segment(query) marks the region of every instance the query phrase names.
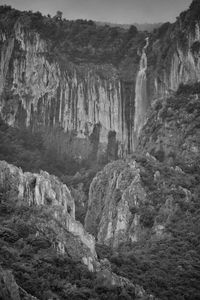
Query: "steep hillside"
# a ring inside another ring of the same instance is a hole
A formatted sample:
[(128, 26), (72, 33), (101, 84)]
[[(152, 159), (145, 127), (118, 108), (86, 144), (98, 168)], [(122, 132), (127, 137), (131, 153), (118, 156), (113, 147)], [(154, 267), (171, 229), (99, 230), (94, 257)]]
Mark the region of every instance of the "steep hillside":
[[(47, 234), (53, 230), (53, 241), (56, 249), (58, 248), (60, 252), (67, 252), (71, 257), (75, 257), (86, 262), (95, 261), (95, 243), (94, 238), (85, 232), (82, 225), (75, 220), (75, 206), (74, 201), (67, 186), (63, 184), (54, 176), (42, 171), (38, 174), (31, 173), (27, 172), (23, 173), (21, 169), (7, 163), (8, 162), (1, 161), (0, 166), (0, 182), (1, 194), (6, 198), (3, 200), (8, 202), (11, 207), (13, 203), (13, 213), (18, 206), (36, 207), (44, 216), (44, 220), (33, 221), (38, 229), (38, 235), (43, 234), (51, 241), (51, 237)], [(70, 234), (71, 236), (72, 243), (70, 246), (69, 239)], [(82, 247), (83, 252), (78, 253)], [(94, 267), (88, 265), (89, 269)], [(28, 218), (32, 218), (30, 214)], [(73, 250), (73, 243), (75, 248)], [(45, 215), (45, 209), (46, 211), (46, 218)], [(50, 224), (48, 221), (49, 217)]]
[(200, 260), (199, 251), (200, 233), (199, 229), (200, 215), (200, 191), (199, 187), (200, 175), (199, 136), (200, 132), (199, 107), (199, 84), (192, 85), (181, 86), (176, 95), (155, 101), (148, 119), (142, 131), (137, 150), (133, 156), (125, 161), (117, 161), (107, 165), (94, 179), (90, 188), (88, 210), (85, 220), (85, 229), (95, 235), (99, 244), (98, 253), (101, 257), (107, 257), (112, 263), (113, 270), (119, 274), (129, 278), (135, 278), (136, 282), (161, 299), (199, 299), (200, 291), (198, 283), (200, 279)]
[(0, 161), (0, 280), (0, 300), (32, 300), (37, 299), (46, 300), (51, 298), (58, 299), (116, 299), (121, 298), (142, 300), (155, 298), (146, 293), (143, 288), (124, 277), (112, 272), (110, 264), (107, 260), (98, 261), (95, 249), (95, 238), (87, 233), (81, 224), (75, 220), (75, 210), (74, 201), (66, 185), (62, 184), (56, 177), (41, 171), (40, 174), (24, 173), (18, 168), (3, 161)]
[[(75, 281), (83, 277), (88, 278), (92, 277), (87, 270), (88, 269), (93, 271), (96, 258), (94, 238), (86, 233), (80, 223), (76, 221), (74, 217), (75, 213), (74, 201), (67, 187), (60, 182), (55, 176), (51, 176), (45, 172), (40, 172), (40, 174), (24, 173), (16, 167), (0, 161), (0, 219), (1, 223), (0, 234), (0, 258), (2, 267), (12, 271), (19, 286), (12, 284), (14, 280), (9, 272), (1, 270), (1, 275), (4, 279), (1, 283), (0, 297), (3, 299), (11, 299), (6, 293), (12, 293), (12, 299), (29, 299), (23, 296), (23, 290), (41, 299), (48, 299), (56, 292), (60, 296), (66, 292), (70, 294), (77, 293), (73, 287)], [(88, 265), (86, 270), (82, 264)], [(67, 288), (67, 282), (70, 283)], [(62, 264), (62, 271), (60, 267)]]
[(90, 195), (87, 214), (85, 221), (85, 226), (86, 230), (96, 236), (99, 243), (116, 248), (122, 243), (129, 241), (134, 242), (142, 242), (148, 238), (158, 239), (168, 237), (166, 227), (171, 221), (179, 208), (187, 209), (190, 205), (192, 200), (198, 201), (199, 166), (189, 172), (185, 172), (178, 166), (171, 167), (156, 160), (154, 157), (147, 154), (147, 157), (136, 155), (134, 160), (131, 159), (127, 162), (119, 161), (109, 164), (94, 178), (90, 188)]
[(148, 50), (148, 61), (149, 95), (151, 99), (161, 97), (168, 95), (172, 92), (176, 91), (181, 83), (186, 84), (200, 80), (200, 64), (199, 60), (200, 40), (200, 4), (198, 0), (194, 0), (190, 6), (189, 9), (181, 13), (174, 24), (166, 23), (152, 33), (150, 44)]
[(179, 165), (184, 171), (188, 171), (192, 173), (199, 169), (200, 157), (199, 151), (200, 147), (200, 84), (197, 83), (193, 85), (181, 85), (176, 94), (166, 99), (160, 99), (153, 102), (151, 112), (149, 113), (149, 117), (143, 129), (138, 146), (138, 150), (144, 153), (147, 151), (161, 161), (165, 161), (172, 165)]

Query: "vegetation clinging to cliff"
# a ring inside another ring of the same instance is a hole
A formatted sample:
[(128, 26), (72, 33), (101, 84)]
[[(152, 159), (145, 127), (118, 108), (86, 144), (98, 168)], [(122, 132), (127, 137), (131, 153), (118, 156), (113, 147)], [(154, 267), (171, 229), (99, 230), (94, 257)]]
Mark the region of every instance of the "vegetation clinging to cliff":
[[(107, 247), (97, 246), (97, 252), (99, 256), (108, 258), (112, 264), (113, 271), (120, 275), (134, 280), (145, 288), (148, 292), (152, 293), (160, 299), (167, 300), (184, 299), (191, 300), (200, 298), (199, 282), (200, 278), (200, 232), (199, 228), (200, 216), (200, 191), (199, 187), (200, 177), (200, 130), (200, 83), (181, 85), (177, 92), (167, 99), (158, 99), (153, 103), (151, 112), (142, 133), (138, 148), (139, 154), (135, 153), (132, 157), (140, 167), (140, 177), (147, 196), (145, 203), (141, 202), (138, 208), (130, 212), (139, 215), (140, 234), (136, 242), (122, 243), (118, 249), (117, 253)], [(116, 174), (118, 169), (118, 162), (111, 164)], [(124, 164), (124, 173), (128, 172), (128, 166)], [(120, 192), (112, 197), (121, 198)], [(102, 172), (100, 177), (105, 178), (107, 174)], [(155, 232), (161, 228), (162, 234)]]
[(185, 299), (190, 300), (199, 299), (200, 295), (199, 283), (200, 277), (200, 257), (199, 253), (200, 233), (199, 227), (198, 225), (200, 221), (199, 217), (200, 213), (199, 201), (196, 200), (188, 206), (188, 209), (180, 209), (175, 215), (169, 228), (169, 229), (172, 234), (172, 239), (165, 239), (158, 241), (150, 241), (145, 245), (141, 243), (123, 245), (119, 255), (114, 255), (109, 257), (113, 267), (113, 271), (129, 278), (133, 278), (138, 284), (142, 284), (148, 292), (149, 290), (160, 299), (167, 300)]
[[(191, 174), (185, 173), (179, 168), (174, 168), (169, 166), (165, 163), (161, 163), (150, 157), (151, 158), (136, 154), (132, 157), (136, 160), (140, 171), (141, 180), (147, 195), (146, 201), (140, 204), (138, 208), (134, 209), (133, 214), (137, 213), (140, 217), (141, 234), (136, 242), (121, 243), (116, 252), (106, 246), (97, 245), (97, 253), (100, 258), (105, 257), (111, 261), (113, 271), (118, 274), (136, 282), (140, 285), (144, 286), (147, 291), (164, 300), (186, 299), (188, 300), (199, 299), (200, 295), (199, 283), (200, 277), (200, 255), (199, 251), (200, 235), (199, 225), (200, 219), (200, 197), (199, 180), (200, 172), (197, 170)], [(128, 175), (128, 164), (116, 162), (110, 165), (110, 172), (115, 169), (115, 176), (120, 166)], [(156, 237), (155, 230), (156, 226), (161, 224), (165, 226), (162, 235)], [(108, 173), (101, 173), (102, 180)], [(105, 170), (108, 171), (108, 165)], [(117, 194), (112, 197), (118, 197)], [(128, 182), (128, 176), (126, 182)]]
[[(199, 82), (194, 84), (189, 84), (185, 85), (181, 84), (177, 92), (169, 98), (155, 101), (147, 122), (144, 127), (141, 135), (138, 147), (143, 153), (147, 151), (158, 159), (180, 167), (185, 171), (192, 174), (193, 173), (200, 169), (200, 158), (199, 151), (200, 141), (199, 137), (200, 109), (200, 86)], [(159, 157), (160, 153), (163, 157)], [(163, 125), (163, 124), (165, 124), (165, 129)]]
[(118, 64), (125, 54), (137, 56), (138, 43), (143, 43), (144, 37), (144, 33), (138, 33), (137, 28), (133, 25), (127, 30), (117, 27), (110, 27), (107, 25), (99, 26), (93, 21), (82, 20), (70, 21), (57, 16), (53, 17), (49, 16), (44, 16), (39, 12), (34, 13), (30, 11), (26, 12), (21, 12), (17, 10), (13, 9), (9, 6), (0, 6), (0, 24), (5, 33), (11, 33), (16, 22), (20, 22), (25, 29), (35, 31), (39, 33), (43, 39), (50, 41), (49, 48), (49, 55), (53, 60), (55, 56), (63, 60), (67, 57), (76, 62), (85, 61), (100, 63), (104, 62)]
[[(47, 209), (39, 207), (29, 207), (25, 205), (17, 206), (15, 199), (7, 198), (7, 190), (0, 190), (0, 218), (1, 222), (0, 229), (0, 263), (2, 268), (11, 270), (19, 287), (24, 289), (25, 291), (41, 300), (47, 300), (51, 298), (56, 299), (76, 300), (85, 299), (119, 299), (120, 295), (126, 295), (121, 299), (134, 299), (134, 290), (125, 290), (119, 287), (109, 287), (102, 285), (94, 273), (89, 272), (87, 268), (79, 261), (74, 259), (68, 254), (60, 254), (55, 250), (54, 239), (55, 234), (53, 227), (49, 228), (49, 237), (45, 235), (39, 226), (40, 222), (48, 223), (52, 218)], [(5, 297), (4, 281), (0, 282), (0, 299), (11, 299)], [(12, 285), (9, 285), (10, 291), (12, 295)], [(40, 230), (40, 236), (37, 235), (38, 230)]]

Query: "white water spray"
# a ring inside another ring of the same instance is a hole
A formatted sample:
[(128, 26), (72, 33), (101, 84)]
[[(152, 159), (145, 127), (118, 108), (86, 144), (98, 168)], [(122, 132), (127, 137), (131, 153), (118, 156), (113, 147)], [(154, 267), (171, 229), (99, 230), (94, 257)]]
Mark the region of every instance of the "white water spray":
[(147, 63), (147, 59), (146, 50), (149, 44), (149, 39), (147, 36), (146, 41), (146, 43), (143, 49), (141, 58), (140, 63), (140, 68), (136, 78), (135, 95), (135, 112), (134, 125), (134, 129), (135, 137), (138, 138), (145, 121), (145, 117), (147, 106), (147, 94), (146, 77)]

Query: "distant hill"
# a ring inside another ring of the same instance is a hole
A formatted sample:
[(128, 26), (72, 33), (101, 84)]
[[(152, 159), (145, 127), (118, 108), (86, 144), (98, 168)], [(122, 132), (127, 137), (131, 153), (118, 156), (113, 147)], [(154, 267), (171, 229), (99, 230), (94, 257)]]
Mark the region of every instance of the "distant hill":
[(155, 29), (160, 27), (163, 23), (145, 23), (141, 24), (137, 23), (127, 24), (120, 24), (116, 23), (102, 22), (96, 21), (95, 23), (100, 26), (109, 25), (107, 26), (114, 27), (120, 27), (124, 29), (130, 29), (128, 28), (132, 25), (136, 26), (139, 31), (146, 31), (151, 32)]

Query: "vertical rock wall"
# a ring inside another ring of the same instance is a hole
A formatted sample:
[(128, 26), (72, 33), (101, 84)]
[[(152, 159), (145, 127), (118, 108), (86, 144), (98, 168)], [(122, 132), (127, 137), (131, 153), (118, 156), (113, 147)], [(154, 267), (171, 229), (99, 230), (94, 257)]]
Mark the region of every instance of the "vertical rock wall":
[(146, 193), (141, 183), (140, 170), (135, 161), (128, 163), (122, 161), (118, 161), (107, 165), (94, 179), (90, 187), (88, 209), (85, 221), (85, 226), (86, 230), (94, 235), (97, 239), (99, 243), (108, 245), (114, 247), (118, 247), (121, 242), (130, 241), (128, 240), (137, 241), (138, 239), (138, 235), (141, 233), (139, 221), (139, 216), (135, 212), (140, 202), (142, 203), (146, 201)]
[[(119, 69), (111, 64), (77, 63), (75, 64), (58, 54), (52, 53), (50, 42), (41, 38), (37, 31), (25, 30), (19, 22), (16, 23), (12, 36), (7, 36), (4, 32), (0, 32), (0, 114), (7, 123), (12, 126), (27, 126), (34, 130), (41, 127), (50, 128), (61, 128), (63, 132), (72, 133), (77, 138), (90, 141), (89, 137), (93, 134), (98, 125), (100, 129), (98, 142), (104, 147), (98, 147), (105, 150), (107, 146), (109, 133), (115, 132), (118, 145), (118, 155), (122, 156), (133, 151), (135, 146), (135, 141), (146, 118), (146, 113), (153, 99), (163, 97), (177, 90), (181, 83), (195, 82), (200, 80), (200, 25), (198, 20), (194, 20), (195, 24), (193, 29), (185, 27), (184, 22), (181, 18), (174, 24), (170, 25), (169, 29), (159, 38), (153, 35), (149, 37), (149, 47), (141, 53), (141, 62), (146, 63), (142, 71), (139, 65), (129, 79), (122, 80), (123, 63), (119, 62)], [(139, 74), (143, 76), (144, 85), (138, 80), (142, 78)], [(185, 44), (183, 48), (181, 41), (180, 35)], [(131, 82), (136, 86), (130, 87)]]
[(50, 60), (48, 56), (49, 51), (49, 43), (40, 38), (38, 33), (25, 31), (21, 24), (17, 23), (15, 27), (14, 36), (5, 38), (1, 37), (2, 44), (0, 61), (1, 65), (0, 106), (0, 111), (3, 118), (9, 125), (13, 126), (17, 125), (35, 128), (44, 126), (49, 127), (61, 127), (64, 132), (73, 132), (79, 138), (88, 138), (92, 133), (96, 124), (101, 124), (99, 142), (106, 145), (108, 141), (108, 133), (115, 130), (117, 140), (123, 143), (126, 139), (126, 125), (122, 125), (123, 120), (121, 83), (118, 75), (118, 71), (111, 65), (104, 65), (84, 64), (76, 65), (68, 61), (62, 62), (56, 58)]
[[(169, 40), (162, 39), (154, 41), (151, 48), (153, 52), (157, 57), (156, 63), (154, 63), (154, 66), (150, 66), (148, 79), (151, 86), (150, 98), (159, 98), (164, 97), (169, 95), (177, 90), (180, 84), (185, 84), (192, 83), (196, 82), (200, 80), (200, 37), (199, 33), (200, 29), (200, 25), (199, 21), (194, 20), (195, 24), (193, 31), (191, 28), (182, 29), (183, 25), (179, 24), (179, 20), (174, 26), (174, 30), (180, 31), (177, 35), (173, 33), (173, 29), (169, 30), (166, 34)], [(171, 44), (169, 44), (167, 51), (165, 48), (165, 53), (162, 53), (160, 48), (164, 42), (166, 44), (170, 43), (171, 38)], [(178, 38), (178, 34), (183, 36), (179, 37)]]

